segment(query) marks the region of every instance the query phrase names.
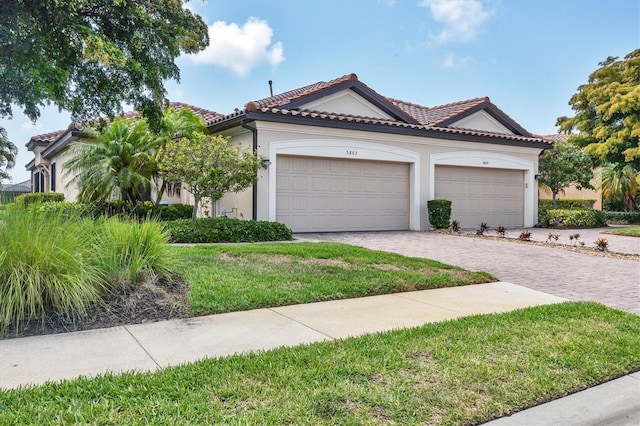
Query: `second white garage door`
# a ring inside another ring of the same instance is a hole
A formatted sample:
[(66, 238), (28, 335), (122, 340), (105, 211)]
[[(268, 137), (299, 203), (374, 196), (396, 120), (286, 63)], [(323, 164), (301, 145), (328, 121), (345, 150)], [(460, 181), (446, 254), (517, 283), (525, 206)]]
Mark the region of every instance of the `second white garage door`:
[(279, 155), (277, 159), (276, 182), (276, 220), (287, 225), (295, 232), (365, 231), (366, 230), (404, 230), (409, 228), (409, 163), (403, 163)]
[(518, 170), (473, 168), (475, 167), (435, 166), (435, 198), (452, 200), (452, 218), (461, 222), (462, 227), (468, 228), (477, 227), (480, 223), (485, 222), (492, 227), (501, 225), (507, 227), (522, 227), (524, 220), (524, 171)]

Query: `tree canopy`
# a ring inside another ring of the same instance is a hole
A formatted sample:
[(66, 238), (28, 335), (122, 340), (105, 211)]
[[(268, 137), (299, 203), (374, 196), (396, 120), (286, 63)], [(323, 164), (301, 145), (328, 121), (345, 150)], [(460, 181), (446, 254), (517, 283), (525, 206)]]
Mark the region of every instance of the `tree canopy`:
[(254, 152), (230, 146), (229, 141), (224, 137), (195, 133), (190, 137), (171, 141), (167, 143), (160, 154), (159, 167), (160, 176), (167, 181), (176, 182), (183, 182), (187, 189), (194, 197), (193, 219), (195, 220), (199, 203), (204, 198), (210, 198), (214, 201), (219, 200), (227, 192), (238, 192), (248, 187), (257, 181), (257, 173), (261, 162)]
[(5, 179), (9, 179), (10, 177), (3, 168), (11, 169), (15, 164), (15, 158), (17, 154), (17, 148), (13, 143), (8, 140), (6, 130), (0, 127), (0, 181)]
[(179, 80), (179, 70), (174, 61), (182, 53), (196, 53), (208, 45), (208, 28), (199, 16), (184, 8), (182, 0), (46, 0), (38, 1), (14, 0), (0, 2), (0, 117), (12, 116), (12, 104), (18, 106), (34, 122), (39, 116), (41, 107), (52, 104), (72, 113), (75, 120), (82, 121), (121, 112), (121, 104), (125, 102), (132, 105), (155, 125), (159, 125), (165, 100), (164, 80), (170, 79)]
[(579, 189), (585, 188), (594, 189), (590, 182), (593, 177), (592, 169), (593, 165), (591, 158), (578, 147), (568, 141), (556, 140), (552, 149), (546, 150), (541, 156), (539, 160), (540, 184), (549, 188), (552, 194), (553, 204), (553, 208), (556, 208), (556, 200), (557, 194), (561, 192), (572, 183)]
[(572, 138), (573, 142), (584, 148), (586, 152), (598, 159), (602, 164), (611, 163), (631, 163), (636, 169), (640, 169), (640, 49), (627, 54), (622, 61), (615, 57), (609, 57), (588, 77), (588, 83), (580, 86), (569, 102), (576, 116), (558, 118), (557, 124), (562, 131), (570, 132), (577, 131), (577, 135)]

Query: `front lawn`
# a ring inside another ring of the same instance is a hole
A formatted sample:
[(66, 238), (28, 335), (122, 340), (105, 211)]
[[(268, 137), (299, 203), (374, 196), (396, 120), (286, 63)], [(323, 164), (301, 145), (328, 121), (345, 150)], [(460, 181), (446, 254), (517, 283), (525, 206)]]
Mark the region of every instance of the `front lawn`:
[(181, 267), (179, 272), (188, 284), (190, 312), (194, 315), (200, 315), (313, 302), (463, 285), (498, 281), (485, 272), (472, 272), (427, 259), (415, 258), (336, 243), (275, 243), (269, 244), (223, 245), (187, 247), (172, 247)]
[(611, 229), (603, 232), (603, 233), (619, 235), (635, 237), (640, 237), (640, 225), (635, 225), (637, 226), (632, 226), (621, 228)]
[(640, 317), (593, 303), (571, 302), (525, 309), (502, 314), (475, 316), (415, 328), (240, 356), (206, 360), (149, 373), (100, 376), (24, 389), (0, 391), (0, 424), (378, 424), (477, 424), (569, 394), (640, 369)]

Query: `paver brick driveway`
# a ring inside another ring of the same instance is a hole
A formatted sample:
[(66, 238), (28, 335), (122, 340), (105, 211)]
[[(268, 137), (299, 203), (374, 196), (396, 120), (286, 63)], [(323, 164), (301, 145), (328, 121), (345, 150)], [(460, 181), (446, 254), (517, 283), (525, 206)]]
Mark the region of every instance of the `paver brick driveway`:
[(471, 270), (481, 270), (489, 272), (503, 281), (520, 285), (573, 300), (590, 300), (640, 315), (640, 263), (636, 260), (610, 258), (578, 253), (557, 248), (522, 244), (505, 241), (472, 238), (435, 233), (406, 231), (402, 232), (297, 234), (293, 237), (298, 240), (341, 242), (373, 249), (393, 252), (409, 256), (429, 258)]

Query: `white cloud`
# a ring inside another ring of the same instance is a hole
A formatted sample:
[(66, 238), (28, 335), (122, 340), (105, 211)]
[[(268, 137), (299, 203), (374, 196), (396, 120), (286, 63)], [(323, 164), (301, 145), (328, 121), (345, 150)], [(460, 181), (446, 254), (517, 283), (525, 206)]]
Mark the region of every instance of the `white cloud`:
[(236, 23), (228, 23), (219, 20), (209, 27), (210, 44), (205, 50), (194, 55), (188, 55), (194, 63), (212, 64), (232, 71), (240, 76), (245, 76), (254, 68), (267, 64), (274, 68), (285, 59), (283, 46), (280, 42), (272, 43), (273, 31), (265, 21), (251, 16), (246, 23), (239, 27)]
[(491, 16), (492, 12), (485, 9), (483, 3), (478, 0), (423, 0), (420, 4), (420, 6), (429, 8), (432, 16), (435, 21), (443, 25), (443, 29), (439, 34), (432, 36), (430, 41), (437, 43), (442, 43), (450, 41), (470, 41), (476, 38), (480, 30), (481, 25)]
[(469, 57), (460, 57), (453, 53), (448, 53), (445, 58), (440, 65), (443, 69), (459, 69), (465, 66), (469, 61)]

